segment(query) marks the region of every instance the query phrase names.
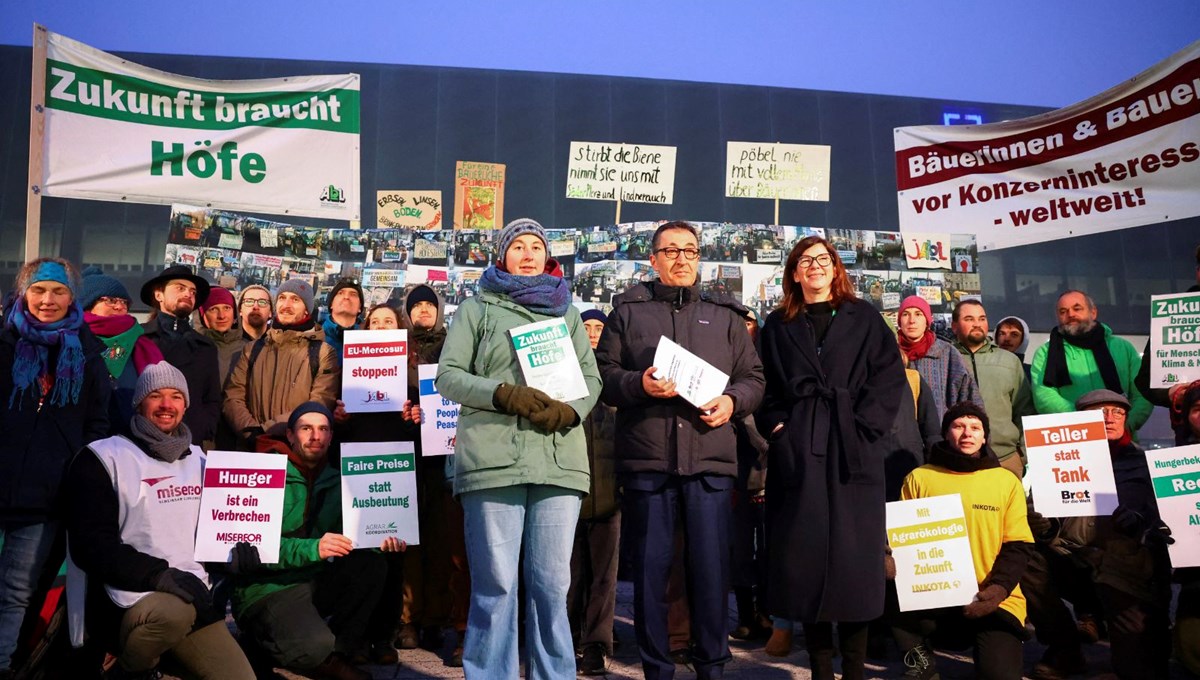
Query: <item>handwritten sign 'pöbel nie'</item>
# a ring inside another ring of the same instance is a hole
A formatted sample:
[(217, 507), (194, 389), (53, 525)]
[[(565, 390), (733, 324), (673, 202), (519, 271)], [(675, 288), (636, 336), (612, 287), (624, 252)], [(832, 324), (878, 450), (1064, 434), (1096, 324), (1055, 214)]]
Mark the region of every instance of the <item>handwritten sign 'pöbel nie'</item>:
[(727, 141), (726, 188), (725, 196), (729, 197), (794, 200), (829, 201), (830, 146)]
[(250, 452), (208, 451), (196, 538), (195, 559), (200, 562), (225, 562), (229, 560), (231, 548), (237, 543), (246, 542), (256, 546), (262, 563), (278, 563), (287, 460), (285, 456)]
[(570, 146), (566, 192), (568, 198), (646, 203), (669, 204), (673, 203), (673, 194), (676, 154), (676, 147), (574, 141)]

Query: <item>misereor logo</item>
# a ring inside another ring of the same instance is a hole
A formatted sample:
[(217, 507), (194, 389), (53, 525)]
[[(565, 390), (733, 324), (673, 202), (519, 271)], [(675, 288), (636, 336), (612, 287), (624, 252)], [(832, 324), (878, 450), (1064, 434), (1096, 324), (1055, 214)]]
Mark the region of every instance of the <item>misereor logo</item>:
[(53, 109), (114, 120), (177, 128), (228, 130), (251, 127), (303, 128), (353, 134), (359, 134), (360, 91), (349, 88), (337, 88), (319, 91), (220, 92), (190, 89), (135, 77), (130, 75), (97, 70), (53, 59), (46, 59), (46, 105)]

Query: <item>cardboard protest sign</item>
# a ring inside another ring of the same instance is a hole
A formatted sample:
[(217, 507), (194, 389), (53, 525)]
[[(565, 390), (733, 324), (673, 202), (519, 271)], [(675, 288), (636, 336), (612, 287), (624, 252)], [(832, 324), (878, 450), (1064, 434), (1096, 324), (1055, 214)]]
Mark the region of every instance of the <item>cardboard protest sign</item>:
[(410, 442), (370, 442), (366, 443), (343, 443), (341, 447), (341, 479), (343, 534), (353, 542), (354, 548), (380, 548), (385, 538), (394, 537), (412, 546), (420, 542), (418, 517), (414, 444)]
[(555, 399), (566, 402), (586, 397), (589, 393), (574, 347), (570, 332), (564, 319), (560, 317), (511, 328), (509, 332), (526, 385), (541, 390)]
[(1032, 489), (1034, 508), (1045, 517), (1077, 517), (1111, 515), (1118, 503), (1115, 481), (1101, 410), (1027, 416), (1023, 420), (1028, 462), (1027, 478)]
[(1151, 373), (1150, 388), (1166, 388), (1200, 379), (1200, 293), (1184, 293), (1169, 295), (1151, 296), (1150, 359)]
[(397, 269), (370, 268), (362, 270), (362, 288), (402, 288), (405, 283), (405, 271)]
[(350, 413), (369, 412), (392, 412), (401, 411), (407, 398), (408, 362), (408, 350), (407, 329), (366, 331), (356, 330), (345, 330), (343, 343), (342, 396), (346, 411)]
[(499, 164), (464, 161), (458, 161), (456, 165), (455, 180), (455, 195), (453, 229), (495, 229), (503, 226), (503, 209), (506, 165)]
[(727, 146), (726, 179), (725, 196), (730, 197), (822, 201), (829, 201), (830, 146), (728, 141)]
[(422, 456), (437, 456), (453, 454), (459, 413), (459, 405), (441, 396), (436, 387), (435, 382), (438, 364), (423, 364), (418, 366), (420, 403), (423, 419), (421, 426)]
[(1147, 462), (1154, 487), (1160, 517), (1171, 530), (1175, 543), (1168, 547), (1172, 566), (1176, 568), (1187, 567), (1200, 567), (1200, 444), (1166, 449), (1150, 449), (1146, 451)]
[(377, 228), (383, 229), (408, 228), (426, 231), (442, 229), (442, 195), (440, 190), (418, 191), (397, 191), (377, 191)]
[(673, 199), (676, 147), (664, 146), (636, 145), (572, 141), (570, 147), (566, 193), (568, 198), (646, 203), (671, 204)]
[(896, 166), (900, 231), (973, 233), (979, 237), (982, 251), (1193, 217), (1200, 214), (1195, 188), (1200, 184), (1200, 42), (1196, 42), (1142, 73), (1082, 103), (1025, 119), (978, 125), (900, 127), (895, 130)]
[(208, 451), (201, 502), (200, 516), (196, 532), (195, 560), (202, 562), (228, 562), (232, 548), (236, 543), (245, 542), (257, 546), (261, 562), (278, 563), (287, 463), (287, 456), (252, 452), (215, 451)]
[(233, 81), (206, 80), (167, 73), (140, 65), (50, 32), (46, 57), (44, 175), (36, 180), (44, 195), (157, 204), (186, 203), (257, 212), (349, 220), (359, 220), (359, 131), (360, 86), (358, 74), (328, 75)]
[(970, 604), (978, 589), (961, 496), (954, 494), (886, 503), (886, 522), (888, 539), (896, 565), (896, 588), (901, 611), (932, 609)]

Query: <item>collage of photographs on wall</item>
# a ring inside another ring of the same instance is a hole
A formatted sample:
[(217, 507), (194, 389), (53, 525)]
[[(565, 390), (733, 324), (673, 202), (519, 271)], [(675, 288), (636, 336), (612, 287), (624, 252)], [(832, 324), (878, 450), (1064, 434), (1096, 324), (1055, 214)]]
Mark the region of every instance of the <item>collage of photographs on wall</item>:
[[(236, 291), (249, 284), (262, 284), (273, 290), (284, 280), (301, 277), (312, 283), (320, 300), (339, 278), (349, 277), (361, 281), (370, 305), (403, 298), (409, 288), (427, 282), (444, 297), (448, 322), (459, 303), (477, 293), (480, 274), (495, 260), (495, 231), (465, 230), (415, 231), (411, 229), (318, 229), (263, 220), (225, 211), (177, 205), (173, 209), (164, 263), (190, 265), (218, 285)], [(764, 318), (782, 298), (781, 276), (786, 256), (795, 242), (809, 235), (822, 235), (834, 244), (860, 296), (874, 304), (892, 324), (902, 298), (918, 294), (932, 305), (935, 332), (948, 332), (952, 305), (962, 297), (980, 296), (977, 249), (972, 235), (949, 235), (949, 253), (942, 256), (944, 268), (911, 268), (921, 244), (896, 232), (855, 229), (693, 222), (700, 232), (700, 278), (703, 291), (732, 295)], [(649, 262), (652, 235), (660, 222), (639, 222), (547, 231), (551, 254), (560, 263), (580, 308), (611, 309), (612, 298), (636, 283), (655, 278)]]

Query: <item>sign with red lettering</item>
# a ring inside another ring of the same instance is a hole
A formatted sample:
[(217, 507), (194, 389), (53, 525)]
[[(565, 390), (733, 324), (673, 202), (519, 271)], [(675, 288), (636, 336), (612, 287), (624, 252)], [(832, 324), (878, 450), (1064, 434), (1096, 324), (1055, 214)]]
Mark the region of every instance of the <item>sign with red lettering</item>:
[(1026, 479), (1030, 486), (1035, 510), (1046, 517), (1080, 517), (1110, 515), (1118, 504), (1116, 487), (1102, 413), (1096, 410), (1023, 417), (1028, 463)]
[(408, 372), (408, 353), (407, 330), (401, 330), (345, 331), (343, 348), (342, 395), (346, 411), (350, 413), (371, 412), (400, 412), (407, 398)]
[(1034, 117), (983, 125), (901, 127), (895, 130), (896, 165), (900, 224), (902, 232), (967, 232), (977, 235), (981, 251), (1200, 216), (1200, 204), (1195, 189), (1200, 183), (1200, 44), (1196, 42), (1137, 76), (1086, 101)]
[(278, 563), (287, 460), (285, 456), (250, 452), (208, 451), (196, 538), (195, 559), (200, 562), (228, 562), (232, 548), (236, 543), (245, 542), (257, 546), (262, 563)]

